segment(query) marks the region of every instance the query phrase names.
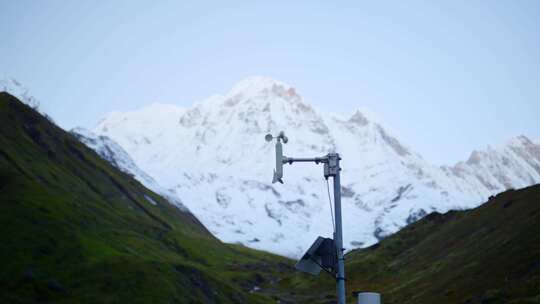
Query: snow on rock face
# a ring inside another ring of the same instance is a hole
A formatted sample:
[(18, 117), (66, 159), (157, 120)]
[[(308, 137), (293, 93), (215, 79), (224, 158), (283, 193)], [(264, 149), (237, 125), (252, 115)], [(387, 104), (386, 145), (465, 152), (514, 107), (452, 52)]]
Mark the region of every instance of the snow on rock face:
[(52, 123), (56, 124), (52, 118), (43, 108), (42, 104), (31, 94), (30, 90), (14, 78), (0, 76), (0, 92), (6, 92), (15, 97), (25, 104), (32, 108)]
[(211, 232), (225, 242), (240, 242), (247, 246), (289, 256), (299, 257), (318, 235), (332, 236), (332, 225), (322, 165), (308, 164), (284, 165), (284, 184), (271, 184), (274, 161), (274, 145), (264, 141), (264, 135), (285, 130), (290, 142), (284, 146), (284, 155), (292, 157), (314, 157), (337, 151), (342, 157), (342, 170), (344, 233), (344, 245), (349, 249), (372, 244), (432, 211), (445, 212), (449, 210), (475, 207), (490, 195), (510, 187), (521, 187), (540, 181), (540, 147), (524, 137), (519, 137), (504, 147), (476, 153), (470, 160), (452, 167), (438, 167), (430, 164), (388, 132), (381, 124), (359, 110), (346, 119), (320, 112), (304, 101), (294, 88), (284, 83), (263, 77), (251, 77), (239, 83), (225, 96), (216, 96), (185, 109), (169, 105), (154, 105), (132, 112), (110, 114), (99, 122), (94, 132), (111, 138), (127, 151), (138, 166), (162, 186), (174, 192)]
[(52, 123), (55, 123), (53, 119), (43, 110), (40, 103), (30, 92), (30, 90), (14, 78), (6, 77), (0, 77), (0, 92), (6, 92), (15, 97), (25, 104), (29, 106), (38, 112)]
[(484, 151), (473, 151), (471, 155), (467, 161), (458, 163), (454, 168), (462, 178), (473, 177), (487, 189), (494, 193), (503, 191), (510, 188), (521, 188), (540, 182), (540, 146), (534, 143), (526, 137), (522, 135), (509, 140), (504, 147), (496, 149), (489, 147)]
[[(83, 128), (74, 128), (69, 132), (72, 134), (80, 141), (100, 155), (101, 157), (109, 162), (117, 168), (125, 173), (132, 175), (136, 179), (150, 189), (166, 198), (170, 202), (174, 204), (183, 211), (188, 211), (177, 196), (164, 189), (151, 177), (137, 167), (125, 150), (112, 140), (106, 136), (101, 135), (99, 136), (90, 131)], [(157, 205), (157, 203), (149, 197), (144, 196), (152, 205)]]
[(0, 92), (6, 92), (16, 97), (24, 103), (33, 108), (37, 110), (40, 104), (38, 100), (30, 94), (29, 90), (19, 82), (12, 78), (6, 77), (0, 78)]

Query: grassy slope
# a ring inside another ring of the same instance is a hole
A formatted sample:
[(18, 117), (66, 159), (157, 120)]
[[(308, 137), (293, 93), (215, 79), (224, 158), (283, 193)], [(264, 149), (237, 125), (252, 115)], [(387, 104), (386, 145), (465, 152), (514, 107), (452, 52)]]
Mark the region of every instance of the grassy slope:
[[(6, 93), (0, 93), (0, 221), (1, 231), (0, 254), (0, 303), (32, 303), (39, 302), (72, 303), (256, 303), (276, 302), (269, 295), (248, 293), (254, 284), (277, 293), (274, 286), (279, 274), (291, 272), (291, 261), (277, 256), (219, 242), (190, 214), (181, 211), (125, 174), (117, 170), (69, 134), (52, 124), (34, 111)], [(145, 199), (145, 195), (159, 203), (156, 207)]]
[(478, 208), (467, 211), (456, 211), (445, 214), (432, 214), (370, 248), (352, 252), (347, 255), (348, 290), (368, 290), (382, 292), (385, 304), (396, 303), (527, 303), (540, 303), (540, 184), (525, 189), (501, 193)]

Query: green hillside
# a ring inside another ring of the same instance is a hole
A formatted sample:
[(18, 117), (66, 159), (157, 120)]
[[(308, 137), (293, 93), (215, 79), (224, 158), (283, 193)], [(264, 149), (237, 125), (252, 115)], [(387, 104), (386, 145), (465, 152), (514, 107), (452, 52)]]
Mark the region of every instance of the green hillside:
[(444, 214), (433, 213), (370, 248), (354, 251), (348, 254), (346, 267), (348, 278), (348, 290), (368, 290), (382, 292), (385, 304), (479, 303), (487, 304), (506, 303), (540, 303), (540, 184), (520, 190), (501, 193), (476, 209), (465, 211), (454, 211)]
[[(238, 246), (223, 244), (211, 235), (190, 213), (182, 211), (144, 187), (130, 176), (119, 171), (74, 138), (7, 93), (0, 93), (0, 221), (1, 231), (0, 254), (0, 303), (275, 303), (275, 294), (285, 294), (276, 283), (283, 274), (292, 272), (291, 260)], [(258, 292), (249, 292), (256, 285), (262, 289)]]

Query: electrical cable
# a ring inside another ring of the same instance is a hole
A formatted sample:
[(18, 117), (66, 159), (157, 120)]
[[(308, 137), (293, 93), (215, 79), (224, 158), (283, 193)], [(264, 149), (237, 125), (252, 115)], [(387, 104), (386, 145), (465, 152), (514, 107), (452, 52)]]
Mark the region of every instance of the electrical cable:
[(326, 183), (328, 196), (330, 208), (332, 223), (333, 231), (335, 235), (336, 228), (335, 227), (334, 214), (332, 204), (328, 179), (326, 179)]

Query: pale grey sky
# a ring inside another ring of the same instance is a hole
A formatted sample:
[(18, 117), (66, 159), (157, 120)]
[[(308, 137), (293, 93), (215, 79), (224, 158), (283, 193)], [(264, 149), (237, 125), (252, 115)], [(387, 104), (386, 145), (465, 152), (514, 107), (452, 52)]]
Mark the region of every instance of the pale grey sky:
[(91, 129), (103, 115), (114, 110), (131, 110), (153, 102), (172, 103), (186, 107), (215, 93), (226, 93), (234, 83), (250, 75), (265, 75), (292, 84), (310, 102), (319, 108), (347, 115), (358, 107), (369, 108), (396, 132), (399, 139), (436, 164), (450, 164), (467, 158), (473, 149), (502, 143), (512, 136), (523, 134), (536, 140), (540, 137), (540, 1), (311, 1), (54, 1), (0, 0), (0, 73), (16, 78), (27, 86), (62, 127), (84, 126)]

